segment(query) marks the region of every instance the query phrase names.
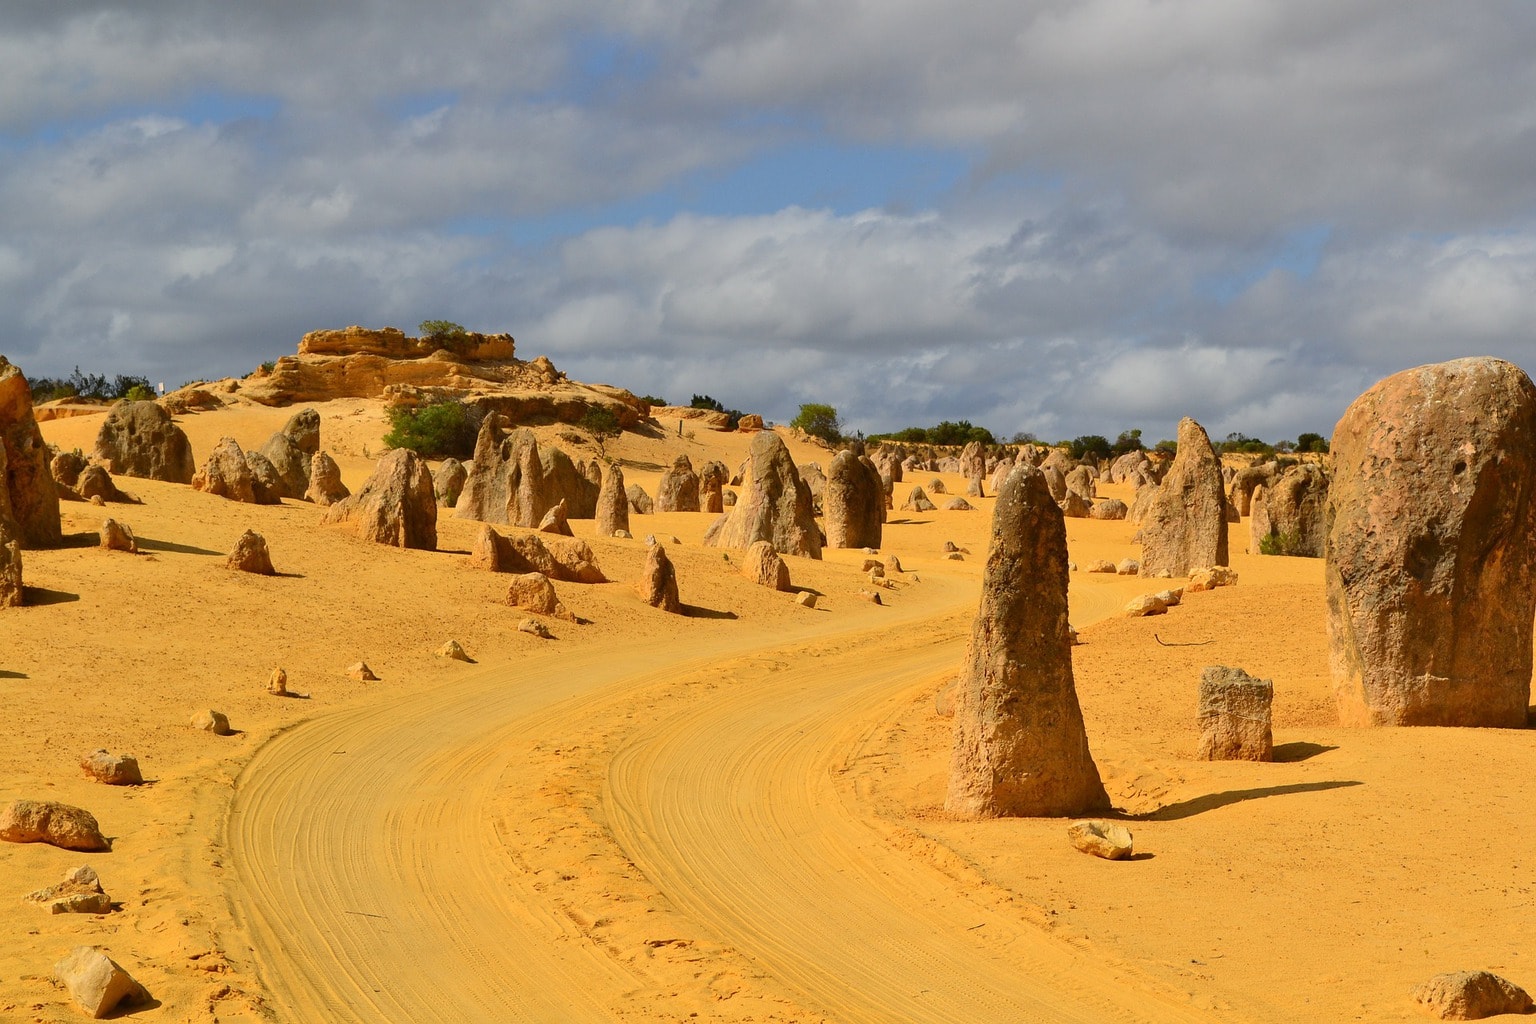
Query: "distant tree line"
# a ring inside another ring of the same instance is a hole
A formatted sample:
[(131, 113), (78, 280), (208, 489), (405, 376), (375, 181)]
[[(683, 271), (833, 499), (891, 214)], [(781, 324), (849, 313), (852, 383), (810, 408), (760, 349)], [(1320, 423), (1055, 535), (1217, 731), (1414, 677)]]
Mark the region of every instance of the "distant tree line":
[(155, 391), (148, 378), (136, 375), (117, 375), (110, 380), (103, 374), (83, 374), (77, 364), (71, 375), (65, 378), (29, 377), (30, 389), (34, 403), (69, 398), (81, 398), (103, 400), (147, 400), (155, 397)]

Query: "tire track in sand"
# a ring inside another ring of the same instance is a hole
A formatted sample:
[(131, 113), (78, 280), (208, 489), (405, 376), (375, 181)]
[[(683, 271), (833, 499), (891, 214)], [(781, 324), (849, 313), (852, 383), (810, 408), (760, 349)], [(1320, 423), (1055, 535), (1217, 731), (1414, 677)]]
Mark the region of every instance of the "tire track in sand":
[[(912, 689), (958, 667), (961, 650), (952, 625), (833, 639), (796, 651), (793, 669), (738, 681), (727, 697), (691, 709), (638, 735), (612, 759), (605, 798), (610, 826), (627, 854), (677, 906), (747, 953), (833, 1019), (844, 1021), (1178, 1022), (1212, 1019), (1131, 969), (1085, 956), (1014, 913), (996, 910), (969, 896), (957, 881), (895, 848), (836, 778), (881, 720), (912, 699)], [(1104, 596), (1077, 609), (1087, 622), (1105, 615), (1124, 598)]]

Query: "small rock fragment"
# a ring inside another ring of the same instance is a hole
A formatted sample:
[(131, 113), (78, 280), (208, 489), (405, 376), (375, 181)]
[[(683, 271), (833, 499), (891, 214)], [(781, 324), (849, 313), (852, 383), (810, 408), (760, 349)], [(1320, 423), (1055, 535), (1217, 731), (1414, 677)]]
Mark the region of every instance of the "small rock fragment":
[(1119, 563), (1116, 567), (1116, 572), (1120, 575), (1136, 575), (1140, 572), (1141, 563), (1137, 559), (1126, 558)]
[(518, 623), (517, 628), (520, 631), (531, 634), (544, 639), (553, 639), (552, 635), (546, 626), (537, 620), (529, 618), (523, 620)]
[(810, 591), (801, 591), (795, 599), (797, 604), (804, 607), (814, 609), (817, 602), (817, 594)]
[(1133, 838), (1128, 829), (1118, 823), (1101, 819), (1074, 822), (1068, 829), (1068, 837), (1073, 846), (1080, 851), (1105, 859), (1116, 860), (1129, 857), (1133, 851)]
[(147, 992), (123, 968), (108, 957), (100, 948), (92, 946), (79, 946), (54, 965), (54, 975), (81, 1009), (93, 1019), (103, 1018), (121, 1005), (136, 1003), (147, 999)]
[(1085, 571), (1089, 573), (1100, 573), (1113, 574), (1117, 572), (1115, 564), (1107, 560), (1101, 559), (1089, 563)]
[(103, 749), (98, 749), (80, 761), (83, 770), (96, 781), (111, 785), (136, 785), (144, 782), (136, 758), (128, 754), (114, 755)]
[(348, 667), (346, 671), (346, 675), (353, 680), (362, 682), (375, 681), (379, 678), (366, 663), (360, 661)]
[(883, 603), (879, 593), (861, 589), (857, 592), (857, 596), (863, 600), (876, 605), (882, 605)]
[(38, 890), (25, 896), (24, 900), (44, 906), (51, 914), (70, 913), (105, 914), (112, 912), (111, 900), (103, 891), (96, 872), (91, 867), (82, 865), (69, 872), (60, 883)]
[(438, 649), (436, 653), (440, 657), (463, 662), (470, 662), (470, 658), (457, 640), (450, 639)]
[(263, 537), (247, 528), (237, 541), (226, 562), (226, 567), (233, 570), (266, 575), (275, 575), (267, 544)]
[(231, 729), (227, 716), (220, 712), (209, 710), (203, 710), (194, 714), (190, 721), (191, 727), (197, 730), (210, 732), (216, 735), (230, 735)]
[(103, 523), (100, 532), (100, 546), (105, 549), (137, 553), (138, 549), (131, 528), (108, 517)]
[(1153, 594), (1144, 594), (1133, 599), (1124, 606), (1124, 614), (1128, 617), (1141, 617), (1161, 614), (1165, 614), (1167, 610), (1167, 604)]

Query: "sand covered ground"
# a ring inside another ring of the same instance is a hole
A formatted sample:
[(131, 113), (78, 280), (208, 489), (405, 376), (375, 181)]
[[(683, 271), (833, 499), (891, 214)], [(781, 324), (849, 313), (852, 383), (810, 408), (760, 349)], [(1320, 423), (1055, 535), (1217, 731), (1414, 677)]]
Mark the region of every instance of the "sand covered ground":
[[(13, 909), (0, 917), (0, 1019), (53, 1022), (80, 1018), (48, 978), (52, 963), (79, 942), (102, 945), (156, 997), (132, 1019), (179, 1021), (831, 1020), (1390, 1021), (1418, 1019), (1406, 993), (1435, 972), (1482, 967), (1536, 985), (1524, 784), (1536, 765), (1531, 731), (1336, 728), (1327, 674), (1320, 561), (1245, 555), (1247, 523), (1231, 528), (1239, 586), (1190, 596), (1166, 616), (1129, 620), (1115, 614), (1149, 582), (1077, 572), (1072, 583), (1077, 683), (1094, 755), (1141, 854), (1118, 864), (1077, 854), (1058, 820), (951, 821), (942, 813), (949, 729), (934, 700), (960, 667), (977, 597), (991, 510), (892, 515), (883, 548), (905, 566), (879, 607), (860, 600), (862, 551), (789, 561), (795, 584), (822, 594), (814, 611), (745, 581), (721, 551), (700, 546), (708, 514), (634, 516), (631, 531), (667, 541), (689, 617), (654, 611), (634, 596), (644, 540), (597, 539), (577, 520), (612, 584), (556, 586), (582, 625), (552, 621), (552, 642), (517, 632), (504, 578), (463, 565), (477, 525), (443, 514), (437, 553), (363, 545), (305, 503), (245, 507), (174, 485), (120, 478), (142, 506), (63, 505), (65, 548), (25, 554), (29, 607), (7, 611), (0, 681), (10, 734), (0, 750), (0, 799), (53, 798), (91, 809), (115, 844), (106, 855), (0, 844), (0, 877)], [(1197, 679), (1206, 664), (1237, 665), (1275, 682), (1276, 764), (1195, 762)], [(697, 429), (692, 436), (625, 436), (608, 449), (648, 492), (676, 453), (739, 465), (751, 438)], [(322, 403), (322, 441), (355, 489), (371, 469), (386, 422), (377, 402)], [(179, 418), (200, 460), (222, 435), (256, 448), (294, 411), (242, 405)], [(18, 899), (88, 861), (121, 907), (109, 916), (48, 915)], [(1077, 564), (1136, 555), (1125, 523), (1068, 520), (1070, 551)], [(97, 746), (137, 755), (150, 785), (116, 789), (87, 781), (77, 762)], [(247, 526), (267, 536), (279, 577), (228, 573), (222, 558)], [(51, 443), (89, 450), (99, 421), (87, 415), (42, 424)], [(104, 514), (131, 524), (144, 553), (107, 553), (94, 545)], [(227, 712), (238, 734), (219, 738), (186, 726), (201, 707)], [(277, 665), (306, 699), (267, 696), (264, 682)], [(450, 637), (465, 645), (473, 665), (433, 654)], [(342, 673), (361, 659), (381, 677), (364, 685)], [(830, 452), (794, 443), (795, 460), (829, 462)], [(943, 559), (946, 539), (970, 550), (963, 562)]]

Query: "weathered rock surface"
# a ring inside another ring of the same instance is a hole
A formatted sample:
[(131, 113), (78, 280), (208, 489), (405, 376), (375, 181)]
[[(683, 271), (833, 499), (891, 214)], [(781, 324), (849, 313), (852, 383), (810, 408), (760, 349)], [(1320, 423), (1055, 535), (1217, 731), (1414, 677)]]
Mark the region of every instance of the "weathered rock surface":
[(1197, 758), (1204, 760), (1243, 760), (1264, 762), (1273, 761), (1271, 714), (1273, 682), (1252, 677), (1240, 668), (1209, 666), (1204, 669), (1200, 682), (1198, 720), (1201, 734)]
[(929, 498), (921, 486), (914, 486), (909, 494), (907, 499), (900, 508), (904, 511), (923, 512), (936, 511), (936, 506)]
[(251, 476), (253, 500), (257, 505), (273, 505), (280, 504), (287, 491), (277, 469), (267, 457), (258, 451), (247, 451), (244, 456), (246, 464)]
[(516, 630), (533, 635), (541, 639), (554, 639), (553, 635), (543, 623), (535, 619), (528, 618), (520, 621), (517, 625)]
[(1177, 456), (1146, 511), (1135, 539), (1143, 545), (1141, 574), (1149, 576), (1163, 569), (1179, 577), (1196, 567), (1228, 564), (1225, 495), (1219, 461), (1204, 429), (1188, 416), (1179, 423)]
[(953, 813), (982, 816), (1059, 816), (1109, 808), (1109, 800), (1090, 753), (1073, 679), (1067, 609), (1068, 564), (1065, 523), (1040, 471), (1023, 465), (1014, 468), (997, 497), (981, 600), (957, 694), (952, 755), (946, 806)]
[(105, 467), (93, 464), (83, 467), (74, 483), (74, 493), (82, 500), (89, 501), (98, 498), (107, 503), (139, 504), (138, 500), (119, 489)]
[(435, 550), (437, 545), (437, 508), (430, 469), (425, 461), (408, 449), (396, 449), (383, 457), (359, 492), (329, 506), (323, 518), (324, 523), (352, 523), (363, 540), (406, 548)]
[(196, 712), (191, 718), (189, 724), (195, 730), (209, 732), (215, 735), (223, 736), (230, 735), (232, 731), (228, 718), (224, 713), (209, 709)]
[(507, 547), (503, 554), (506, 571), (526, 572), (535, 571), (557, 580), (589, 584), (608, 582), (591, 549), (583, 540), (550, 534), (528, 533), (506, 538)]
[(1289, 467), (1272, 484), (1255, 486), (1249, 498), (1250, 530), (1250, 554), (1276, 554), (1318, 558), (1323, 556), (1326, 545), (1328, 480), (1322, 468), (1312, 463)]
[(269, 676), (267, 687), (267, 691), (270, 695), (281, 696), (288, 696), (287, 675), (285, 669), (279, 667), (273, 669)]
[[(259, 451), (275, 468), (280, 483), (281, 497), (302, 500), (308, 488), (312, 467), (313, 452), (306, 452), (284, 429), (271, 436)], [(318, 413), (314, 418), (313, 442), (318, 443), (319, 434)], [(304, 435), (308, 441), (311, 437), (306, 431)]]
[(1504, 1014), (1528, 1014), (1533, 1008), (1532, 999), (1525, 990), (1503, 978), (1490, 972), (1479, 970), (1436, 975), (1413, 990), (1412, 998), (1424, 1012), (1443, 1020), (1476, 1020)]
[(1114, 498), (1105, 498), (1095, 501), (1089, 510), (1089, 518), (1097, 520), (1124, 520), (1128, 513), (1128, 507), (1125, 502)]
[(22, 606), (24, 601), (23, 566), (21, 547), (14, 522), (0, 516), (0, 608)]
[(637, 592), (646, 603), (667, 612), (681, 614), (683, 610), (679, 597), (675, 569), (667, 555), (663, 545), (657, 544), (649, 549), (641, 577), (636, 586)]
[(102, 914), (111, 913), (112, 902), (103, 889), (96, 871), (89, 866), (81, 865), (69, 871), (61, 882), (27, 894), (24, 899), (42, 906), (52, 914), (71, 913)]
[(66, 849), (85, 851), (103, 851), (111, 849), (95, 817), (81, 808), (53, 801), (15, 800), (0, 810), (0, 841), (16, 843), (42, 843)]
[(539, 523), (537, 528), (539, 532), (566, 536), (575, 536), (568, 522), (566, 504), (563, 498), (547, 511)]
[(1245, 517), (1252, 515), (1252, 497), (1257, 488), (1270, 486), (1278, 476), (1280, 471), (1277, 462), (1267, 462), (1261, 464), (1242, 468), (1234, 473), (1228, 491), (1228, 503), (1236, 509), (1238, 514)]
[(308, 500), (322, 507), (328, 507), (350, 496), (350, 492), (342, 480), (340, 469), (330, 455), (325, 452), (318, 452), (312, 457), (310, 478), (304, 496)]
[(433, 475), (434, 493), (439, 506), (452, 509), (456, 506), (467, 479), (469, 469), (457, 458), (448, 458), (441, 463)]
[(743, 575), (757, 584), (779, 591), (786, 592), (791, 590), (791, 579), (788, 567), (784, 561), (767, 541), (758, 541), (748, 547), (741, 560), (741, 571)]
[(833, 548), (880, 547), (884, 518), (884, 485), (877, 469), (866, 459), (861, 459), (845, 448), (832, 459), (827, 475), (823, 498), (827, 546)]
[(263, 537), (252, 530), (248, 529), (241, 534), (226, 561), (226, 568), (233, 570), (265, 575), (275, 575), (267, 543)]
[(176, 426), (167, 412), (153, 401), (125, 402), (117, 403), (107, 414), (96, 438), (93, 455), (105, 463), (111, 473), (178, 483), (190, 483), (196, 470), (192, 449), (184, 432)]
[(1082, 852), (1105, 859), (1116, 860), (1128, 858), (1133, 854), (1133, 836), (1122, 824), (1102, 819), (1075, 822), (1068, 829), (1068, 839), (1075, 848)]
[(104, 520), (100, 530), (100, 545), (103, 549), (137, 553), (138, 549), (135, 538), (130, 527), (113, 519), (109, 518)]
[(1325, 573), (1332, 676), (1342, 724), (1525, 727), (1532, 669), (1532, 626), (1536, 600), (1536, 388), (1522, 370), (1500, 359), (1474, 358), (1418, 367), (1387, 377), (1356, 399), (1335, 428)]
[(469, 475), (456, 507), (457, 517), (530, 528), (537, 527), (549, 509), (562, 500), (566, 500), (568, 516), (583, 519), (594, 516), (598, 485), (557, 446), (541, 449), (534, 434), (525, 428), (507, 432), (499, 416), (489, 416), (482, 422)]
[(355, 681), (365, 682), (372, 681), (378, 681), (379, 678), (366, 662), (359, 661), (346, 668), (345, 674)]
[(1126, 617), (1142, 617), (1165, 614), (1168, 608), (1168, 603), (1156, 594), (1144, 594), (1130, 600), (1124, 607), (1123, 612)]
[(967, 481), (969, 495), (983, 497), (983, 482), (986, 471), (986, 462), (985, 451), (980, 441), (970, 441), (965, 444), (960, 455), (960, 471)]
[(211, 495), (245, 503), (255, 503), (254, 486), (251, 472), (243, 451), (236, 440), (230, 437), (222, 437), (209, 455), (204, 466), (193, 475), (191, 485), (194, 489)]
[(320, 450), (321, 440), (321, 417), (317, 410), (310, 407), (294, 413), (285, 424), (281, 431), (297, 448), (300, 452), (312, 457)]
[(779, 553), (821, 558), (822, 539), (813, 513), (809, 488), (801, 480), (787, 449), (777, 434), (765, 430), (754, 437), (750, 451), (751, 465), (742, 496), (735, 507), (710, 526), (704, 541), (707, 546), (743, 549), (760, 540), (767, 540)]
[(686, 455), (678, 455), (671, 467), (663, 473), (658, 482), (654, 505), (657, 512), (700, 512), (699, 493), (699, 477), (693, 469), (691, 462)]
[(707, 513), (718, 514), (724, 511), (724, 502), (723, 491), (730, 478), (730, 470), (719, 460), (711, 460), (698, 470), (698, 482), (699, 510)]
[(560, 601), (550, 578), (539, 572), (529, 572), (515, 575), (510, 579), (506, 601), (508, 605), (539, 614), (570, 620), (571, 615)]
[(1226, 566), (1212, 566), (1195, 569), (1190, 573), (1189, 582), (1185, 589), (1190, 593), (1204, 592), (1223, 587), (1236, 585), (1238, 581), (1238, 574)]
[(120, 786), (141, 784), (143, 780), (140, 768), (136, 758), (128, 754), (113, 754), (104, 749), (99, 749), (84, 757), (80, 763), (82, 770), (89, 776), (99, 782), (109, 785)]
[(55, 547), (62, 541), (58, 488), (50, 471), (50, 455), (35, 418), (29, 384), (19, 369), (0, 356), (0, 520), (10, 525), (9, 536), (22, 548)]
[(63, 985), (79, 1008), (94, 1020), (104, 1018), (120, 1007), (146, 1001), (149, 997), (144, 987), (137, 982), (119, 965), (95, 946), (79, 946), (53, 966), (54, 977)]
[(614, 536), (621, 531), (628, 533), (630, 503), (627, 493), (622, 468), (616, 462), (607, 468), (597, 498), (595, 512), (595, 534), (600, 537)]
[(631, 513), (645, 515), (654, 514), (654, 503), (650, 496), (637, 484), (629, 484), (625, 491)]

